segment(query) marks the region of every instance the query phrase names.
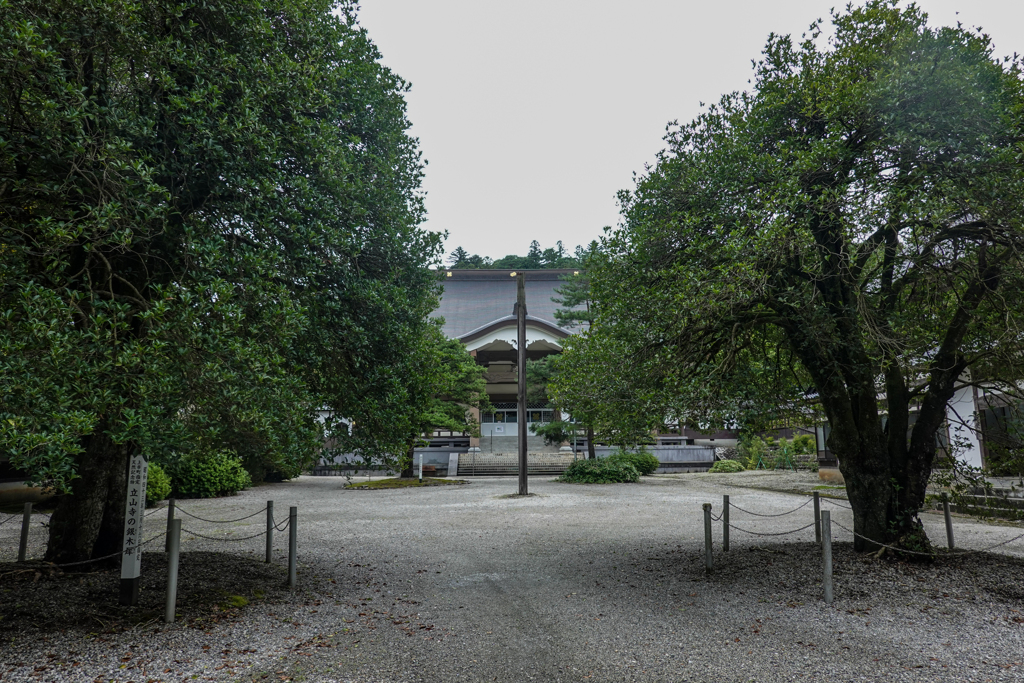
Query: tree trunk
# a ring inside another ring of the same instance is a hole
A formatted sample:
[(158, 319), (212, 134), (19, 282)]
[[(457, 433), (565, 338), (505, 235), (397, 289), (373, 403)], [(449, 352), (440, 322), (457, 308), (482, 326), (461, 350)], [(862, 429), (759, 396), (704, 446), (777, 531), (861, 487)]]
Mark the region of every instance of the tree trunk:
[(415, 452), (415, 441), (408, 448), (406, 462), (400, 473), (400, 478), (412, 478), (416, 475), (414, 474)]
[(57, 563), (77, 562), (107, 555), (120, 550), (123, 524), (125, 492), (130, 445), (113, 443), (105, 430), (106, 424), (101, 422), (94, 433), (86, 438), (85, 450), (78, 458), (78, 478), (73, 481), (70, 494), (60, 496), (50, 522), (46, 560)]
[(587, 443), (588, 459), (592, 460), (596, 459), (596, 453), (594, 441), (594, 432), (592, 428), (588, 426), (587, 429)]

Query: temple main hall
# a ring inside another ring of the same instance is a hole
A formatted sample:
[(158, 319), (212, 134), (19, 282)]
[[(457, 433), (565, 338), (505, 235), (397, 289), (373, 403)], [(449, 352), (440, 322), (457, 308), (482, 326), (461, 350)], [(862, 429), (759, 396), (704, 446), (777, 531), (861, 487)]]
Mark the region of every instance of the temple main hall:
[[(451, 338), (461, 341), (480, 364), (486, 367), (487, 393), (495, 410), (478, 416), (481, 434), (479, 439), (455, 435), (437, 434), (434, 442), (451, 440), (453, 446), (462, 445), (488, 453), (513, 453), (517, 451), (517, 423), (524, 418), (528, 424), (550, 421), (555, 413), (547, 403), (529, 403), (525, 416), (518, 415), (516, 349), (517, 327), (513, 310), (516, 299), (516, 273), (525, 273), (527, 358), (533, 360), (561, 352), (564, 341), (574, 331), (560, 327), (554, 315), (559, 306), (552, 299), (559, 296), (555, 289), (565, 284), (563, 278), (579, 273), (571, 269), (527, 270), (454, 270), (444, 271), (442, 301), (433, 316), (444, 319), (444, 332)], [(557, 447), (546, 446), (540, 437), (530, 436), (528, 446), (530, 452), (557, 451)]]

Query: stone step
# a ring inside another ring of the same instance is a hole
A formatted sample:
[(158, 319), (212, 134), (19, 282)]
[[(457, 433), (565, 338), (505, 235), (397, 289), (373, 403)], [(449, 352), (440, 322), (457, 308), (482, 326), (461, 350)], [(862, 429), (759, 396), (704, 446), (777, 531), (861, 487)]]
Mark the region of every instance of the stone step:
[[(458, 471), (458, 476), (502, 476), (519, 475), (519, 459), (517, 454), (464, 454), (459, 456)], [(572, 454), (528, 453), (527, 458), (527, 474), (550, 475), (562, 474), (574, 461)]]
[(965, 504), (975, 507), (989, 507), (1008, 508), (1024, 510), (1024, 498), (1012, 497), (991, 496), (977, 495), (963, 496)]
[(971, 493), (976, 496), (989, 496), (1007, 499), (1017, 499), (1024, 500), (1024, 489), (1020, 488), (1014, 488), (996, 487), (992, 488), (990, 492), (981, 486), (972, 488)]
[(950, 505), (950, 511), (958, 513), (981, 517), (991, 517), (1007, 519), (1024, 519), (1024, 509), (1003, 507), (967, 505), (966, 506), (954, 505)]

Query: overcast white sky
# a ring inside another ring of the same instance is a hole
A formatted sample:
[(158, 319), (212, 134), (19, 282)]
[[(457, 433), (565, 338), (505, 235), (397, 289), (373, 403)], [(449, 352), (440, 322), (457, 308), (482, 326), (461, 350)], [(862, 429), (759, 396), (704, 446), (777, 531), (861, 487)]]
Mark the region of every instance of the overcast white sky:
[[(617, 224), (616, 191), (632, 188), (633, 175), (654, 159), (669, 120), (690, 121), (700, 111), (699, 102), (715, 102), (723, 93), (746, 88), (752, 65), (770, 32), (800, 35), (815, 18), (827, 18), (831, 6), (845, 6), (845, 1), (793, 0), (715, 2), (684, 0), (518, 0), (363, 0), (359, 20), (382, 51), (384, 63), (413, 85), (407, 97), (410, 118), (427, 162), (425, 184), (429, 230), (448, 231), (447, 252), (458, 246), (493, 258), (526, 252), (531, 239), (548, 248), (560, 239), (570, 249), (597, 237), (604, 226)], [(980, 26), (990, 35), (1000, 56), (1024, 51), (1024, 0), (921, 0), (932, 24)]]

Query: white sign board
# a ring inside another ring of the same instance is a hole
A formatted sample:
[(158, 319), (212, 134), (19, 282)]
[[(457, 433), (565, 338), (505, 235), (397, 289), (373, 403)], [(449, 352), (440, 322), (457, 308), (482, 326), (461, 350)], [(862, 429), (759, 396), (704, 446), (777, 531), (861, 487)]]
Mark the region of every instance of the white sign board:
[(142, 455), (133, 455), (130, 462), (126, 501), (121, 573), (121, 579), (134, 579), (140, 577), (142, 553), (140, 546), (142, 541), (148, 471), (148, 463)]

